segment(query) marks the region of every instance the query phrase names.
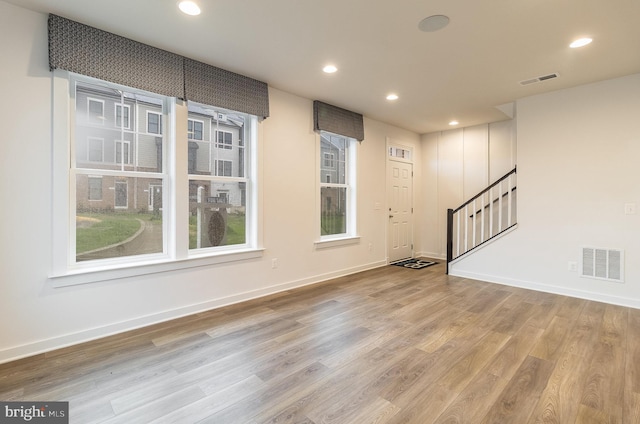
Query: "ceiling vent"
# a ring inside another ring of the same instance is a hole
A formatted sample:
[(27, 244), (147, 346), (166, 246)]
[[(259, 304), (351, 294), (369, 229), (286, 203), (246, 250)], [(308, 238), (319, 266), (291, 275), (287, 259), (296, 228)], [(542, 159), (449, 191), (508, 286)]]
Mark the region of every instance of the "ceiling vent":
[(520, 81), (520, 85), (524, 86), (549, 80), (557, 78), (559, 76), (558, 73), (553, 73), (551, 74), (545, 75), (537, 77), (522, 81)]

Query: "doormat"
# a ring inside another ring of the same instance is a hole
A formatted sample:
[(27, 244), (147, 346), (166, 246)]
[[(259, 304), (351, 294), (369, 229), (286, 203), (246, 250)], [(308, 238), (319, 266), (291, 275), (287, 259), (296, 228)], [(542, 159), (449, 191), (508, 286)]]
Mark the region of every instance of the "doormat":
[(428, 267), (437, 264), (437, 262), (430, 261), (418, 259), (409, 259), (407, 260), (403, 260), (396, 262), (390, 264), (392, 265), (399, 266), (412, 269), (420, 269)]

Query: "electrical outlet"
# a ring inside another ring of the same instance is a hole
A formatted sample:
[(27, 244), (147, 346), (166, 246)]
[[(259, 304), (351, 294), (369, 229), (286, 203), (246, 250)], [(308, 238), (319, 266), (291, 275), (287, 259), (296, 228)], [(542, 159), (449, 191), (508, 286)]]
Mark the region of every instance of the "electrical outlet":
[(373, 248), (373, 247), (372, 243), (369, 243), (368, 246), (368, 250), (371, 252)]
[(573, 261), (569, 261), (568, 264), (568, 271), (573, 272), (577, 272), (577, 262)]
[(272, 269), (274, 269), (278, 268), (278, 260), (277, 258), (273, 258), (272, 261)]

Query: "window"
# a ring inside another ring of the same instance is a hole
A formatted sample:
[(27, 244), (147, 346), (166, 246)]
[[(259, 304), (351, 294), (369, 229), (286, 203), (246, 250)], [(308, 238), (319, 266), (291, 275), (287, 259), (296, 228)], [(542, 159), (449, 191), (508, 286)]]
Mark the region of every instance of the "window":
[(102, 201), (102, 176), (87, 176), (88, 188), (88, 200), (93, 201)]
[[(66, 285), (155, 272), (260, 256), (257, 231), (256, 194), (253, 190), (256, 161), (254, 157), (258, 119), (251, 115), (191, 103), (177, 104), (175, 99), (90, 78), (57, 72), (54, 82), (54, 221), (64, 225), (54, 226), (53, 276)], [(100, 126), (91, 123), (89, 108), (99, 105), (114, 114)], [(190, 211), (183, 218), (186, 222), (177, 222), (180, 210)], [(217, 149), (220, 139), (226, 147)], [(173, 125), (178, 120), (188, 125)]]
[(256, 118), (241, 113), (230, 111), (214, 111), (214, 107), (190, 102), (188, 108), (190, 116), (206, 116), (205, 123), (211, 127), (204, 128), (202, 141), (196, 141), (197, 147), (191, 145), (190, 150), (195, 154), (188, 158), (190, 169), (189, 173), (190, 223), (190, 232), (189, 249), (196, 252), (209, 248), (213, 250), (233, 246), (245, 246), (252, 240), (249, 236), (251, 229), (247, 217), (252, 205), (247, 200), (246, 189), (251, 186), (251, 181), (245, 172), (249, 164), (247, 148), (241, 140), (253, 139), (254, 135), (253, 123)]
[(103, 162), (104, 154), (104, 140), (101, 138), (92, 137), (88, 137), (87, 142), (87, 160), (90, 162)]
[(104, 125), (104, 101), (99, 99), (91, 98), (87, 98), (87, 116), (89, 124), (100, 125)]
[(128, 206), (128, 183), (126, 179), (121, 181), (116, 181), (114, 189), (115, 191), (115, 196), (114, 205), (116, 209), (126, 209)]
[(215, 147), (226, 149), (232, 149), (232, 141), (233, 137), (231, 132), (221, 131), (223, 130), (217, 130), (216, 132), (217, 142), (217, 146)]
[(335, 167), (334, 160), (335, 162), (335, 157), (334, 153), (323, 152), (323, 158), (324, 156), (323, 165), (326, 168), (333, 168)]
[(121, 128), (130, 129), (130, 105), (115, 104), (115, 114), (116, 118), (115, 125), (116, 127)]
[(231, 177), (232, 175), (232, 166), (233, 162), (232, 161), (224, 160), (216, 160), (216, 167), (217, 171), (216, 175), (218, 176), (222, 176)]
[(188, 119), (188, 138), (191, 140), (203, 140), (203, 132), (204, 122), (191, 119)]
[(151, 134), (162, 134), (162, 115), (156, 112), (147, 111), (147, 132)]
[(128, 141), (124, 141), (116, 140), (115, 143), (115, 162), (118, 164), (131, 164), (131, 143)]
[(325, 238), (348, 237), (355, 236), (355, 140), (350, 138), (330, 133), (322, 130), (320, 136), (320, 231), (321, 239)]

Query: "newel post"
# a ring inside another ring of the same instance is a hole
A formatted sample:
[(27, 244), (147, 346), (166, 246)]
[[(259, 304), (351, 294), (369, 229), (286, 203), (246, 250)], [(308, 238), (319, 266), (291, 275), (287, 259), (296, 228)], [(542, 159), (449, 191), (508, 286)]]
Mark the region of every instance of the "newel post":
[(453, 255), (453, 213), (454, 213), (453, 209), (447, 209), (447, 233), (446, 252), (447, 256), (446, 263), (446, 274), (449, 274), (449, 263), (451, 262)]

